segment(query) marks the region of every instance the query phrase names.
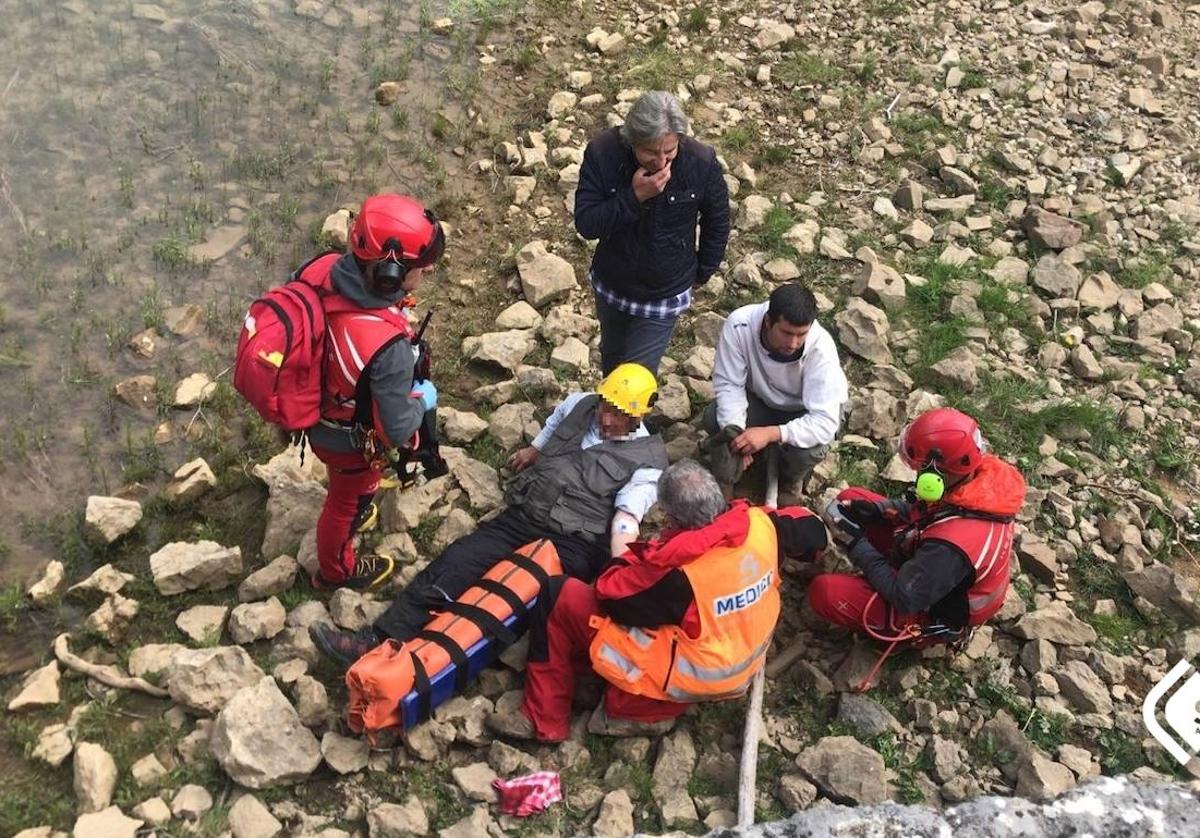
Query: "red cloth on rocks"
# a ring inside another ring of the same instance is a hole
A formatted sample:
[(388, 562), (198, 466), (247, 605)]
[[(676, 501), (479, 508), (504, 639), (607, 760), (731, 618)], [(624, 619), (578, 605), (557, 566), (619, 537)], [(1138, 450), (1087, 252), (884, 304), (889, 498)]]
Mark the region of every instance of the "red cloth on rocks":
[(551, 771), (544, 771), (518, 777), (506, 781), (499, 779), (492, 781), (492, 787), (497, 790), (500, 811), (504, 814), (525, 817), (542, 812), (551, 804), (563, 800), (559, 773)]

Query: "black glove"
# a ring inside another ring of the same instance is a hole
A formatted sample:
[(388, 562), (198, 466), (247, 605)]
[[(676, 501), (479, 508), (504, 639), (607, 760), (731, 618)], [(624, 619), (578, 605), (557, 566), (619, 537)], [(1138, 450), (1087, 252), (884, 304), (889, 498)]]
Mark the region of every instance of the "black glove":
[(891, 499), (883, 499), (876, 501), (857, 499), (851, 501), (847, 504), (843, 504), (843, 514), (864, 527), (879, 524), (885, 524), (893, 525), (906, 520), (909, 515), (909, 504), (903, 500)]
[(824, 516), (834, 541), (845, 550), (849, 551), (864, 535), (864, 530), (862, 524), (847, 515), (847, 506), (835, 499), (827, 505)]

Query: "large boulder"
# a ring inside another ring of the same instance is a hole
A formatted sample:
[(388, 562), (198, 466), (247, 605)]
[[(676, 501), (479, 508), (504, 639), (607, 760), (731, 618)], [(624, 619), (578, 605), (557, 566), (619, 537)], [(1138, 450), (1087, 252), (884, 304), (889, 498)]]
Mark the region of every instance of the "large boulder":
[(968, 393), (974, 392), (979, 382), (979, 360), (968, 346), (962, 346), (955, 349), (931, 366), (930, 370), (934, 375), (937, 382), (943, 385), (958, 388)]
[(534, 307), (539, 307), (565, 296), (578, 286), (572, 265), (563, 258), (548, 252), (543, 241), (537, 240), (524, 246), (517, 254), (517, 265), (523, 293), (527, 301)]
[(503, 495), (498, 472), (488, 464), (469, 458), (463, 458), (453, 469), (454, 477), (465, 492), (471, 507), (482, 512), (488, 512), (502, 505)]
[(1072, 264), (1056, 254), (1050, 253), (1042, 256), (1034, 267), (1031, 279), (1033, 285), (1054, 298), (1074, 298), (1082, 282), (1083, 277), (1079, 270)]
[(326, 479), (327, 471), (323, 463), (309, 451), (304, 457), (299, 446), (292, 444), (266, 462), (258, 464), (251, 469), (251, 473), (269, 487), (281, 479), (293, 482), (303, 482), (311, 480), (322, 482)]
[(901, 430), (901, 403), (892, 394), (880, 389), (871, 388), (857, 390), (848, 404), (847, 431), (879, 440), (890, 440), (895, 438)]
[(72, 832), (73, 838), (123, 838), (135, 838), (144, 821), (126, 816), (118, 806), (112, 805), (99, 811), (82, 814), (75, 822)]
[(1153, 606), (1165, 612), (1184, 625), (1200, 624), (1200, 605), (1195, 584), (1169, 566), (1158, 562), (1154, 562), (1139, 570), (1128, 570), (1121, 575), (1135, 595), (1146, 599)]
[(872, 261), (863, 263), (851, 288), (852, 293), (863, 297), (868, 301), (889, 311), (899, 311), (907, 305), (906, 285), (902, 276), (894, 269), (884, 264)]
[(314, 528), (326, 496), (326, 488), (314, 481), (295, 482), (288, 480), (280, 480), (271, 485), (269, 497), (266, 506), (266, 524), (261, 551), (262, 557), (272, 559), (284, 553), (294, 554), (305, 534)]
[(97, 812), (104, 809), (110, 804), (118, 777), (118, 770), (114, 759), (101, 745), (88, 742), (81, 742), (76, 746), (73, 767), (73, 783), (80, 813)]
[(67, 595), (89, 592), (105, 595), (115, 594), (135, 579), (135, 575), (118, 570), (111, 564), (105, 564), (98, 568), (84, 580), (71, 586), (67, 591)]
[(410, 794), (403, 804), (384, 803), (373, 806), (368, 813), (367, 818), (368, 829), (370, 838), (409, 838), (409, 836), (426, 836), (429, 831), (428, 817), (421, 799), (416, 794)]
[(1029, 207), (1022, 220), (1022, 228), (1029, 239), (1044, 247), (1056, 250), (1061, 250), (1079, 244), (1085, 229), (1083, 224), (1037, 207)]
[(242, 602), (252, 602), (283, 593), (292, 587), (299, 568), (297, 561), (289, 555), (284, 554), (277, 557), (268, 564), (247, 576), (239, 585), (237, 591), (238, 599)]
[(799, 754), (796, 761), (802, 772), (828, 796), (835, 801), (856, 805), (880, 803), (888, 799), (888, 791), (884, 761), (878, 753), (850, 736), (826, 736)]
[(102, 544), (111, 544), (126, 534), (136, 526), (141, 519), (143, 512), (141, 504), (136, 501), (104, 496), (89, 496), (86, 504), (84, 522), (84, 532), (90, 538)]
[(333, 731), (327, 731), (320, 742), (320, 749), (325, 762), (338, 774), (346, 774), (358, 772), (366, 768), (369, 756), (369, 746), (365, 739), (343, 736)]
[(320, 744), (314, 735), (302, 724), (296, 711), (279, 690), (273, 678), (263, 676), (258, 682), (237, 692), (219, 713), (213, 726), (210, 744), (211, 752), (223, 769), (235, 782), (253, 789), (262, 789), (294, 784), (304, 780), (317, 768), (322, 759)]
[(57, 660), (51, 660), (48, 664), (29, 673), (23, 681), (20, 689), (7, 705), (8, 711), (13, 711), (51, 706), (57, 704), (60, 699), (60, 676)]
[(258, 683), (265, 675), (241, 646), (224, 646), (205, 649), (186, 650), (173, 654), (167, 675), (168, 691), (174, 701), (199, 714), (206, 715), (220, 711), (234, 695), (246, 687)]
[(535, 417), (536, 407), (528, 402), (502, 404), (489, 416), (489, 433), (500, 445), (505, 450), (511, 450), (523, 442), (531, 441), (539, 433), (540, 426)]
[(687, 789), (687, 785), (695, 767), (696, 751), (691, 735), (685, 730), (679, 730), (662, 740), (653, 773), (653, 796), (659, 807), (665, 825), (669, 827), (699, 822), (699, 815)]
[(891, 327), (884, 311), (857, 297), (852, 297), (847, 303), (846, 309), (835, 316), (834, 321), (837, 328), (839, 341), (852, 354), (876, 364), (887, 364), (892, 362), (892, 355), (886, 339)]
[(536, 343), (533, 330), (508, 330), (500, 332), (492, 332), (465, 338), (461, 346), (462, 354), (475, 361), (494, 364), (511, 373), (535, 347)]
[(229, 616), (228, 629), (234, 642), (241, 644), (272, 638), (281, 632), (285, 626), (286, 612), (282, 604), (276, 597), (272, 596), (266, 601), (241, 604), (233, 608)]
[(598, 816), (591, 829), (598, 838), (624, 838), (635, 833), (634, 814), (634, 805), (626, 789), (618, 789), (607, 794), (601, 802)]
[(217, 485), (217, 479), (211, 468), (203, 458), (197, 458), (179, 467), (175, 472), (172, 479), (163, 489), (163, 494), (169, 501), (181, 505), (192, 502)]
[(1019, 638), (1027, 640), (1046, 640), (1059, 645), (1090, 645), (1098, 639), (1095, 629), (1075, 615), (1066, 603), (1055, 601), (1038, 610), (1025, 614), (1012, 629), (1012, 633)]
[(242, 571), (242, 560), (240, 547), (227, 548), (211, 541), (204, 540), (195, 543), (177, 542), (169, 543), (150, 556), (149, 562), (154, 582), (159, 592), (164, 595), (172, 595), (193, 590), (216, 591), (232, 585), (240, 579)]
[(144, 677), (150, 674), (169, 672), (173, 655), (179, 652), (187, 651), (188, 647), (175, 643), (165, 644), (148, 644), (135, 648), (129, 654), (127, 667), (130, 674), (136, 677)]
[(1016, 790), (1018, 797), (1039, 801), (1049, 800), (1075, 787), (1075, 776), (1069, 768), (1052, 760), (1040, 753), (1034, 752), (1019, 766)]
[(228, 823), (234, 838), (272, 838), (282, 832), (283, 826), (260, 800), (252, 794), (244, 794), (229, 808)]

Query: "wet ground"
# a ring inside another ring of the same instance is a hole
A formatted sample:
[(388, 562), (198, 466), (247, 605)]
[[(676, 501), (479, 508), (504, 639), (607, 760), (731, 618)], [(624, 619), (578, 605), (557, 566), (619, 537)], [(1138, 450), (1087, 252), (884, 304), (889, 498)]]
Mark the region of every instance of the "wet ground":
[[(0, 282), (0, 588), (25, 583), (65, 549), (85, 496), (155, 486), (190, 457), (224, 445), (224, 457), (253, 458), (256, 439), (239, 431), (227, 372), (243, 310), (257, 291), (282, 280), (295, 265), (319, 251), (320, 225), (327, 213), (377, 190), (407, 191), (427, 199), (453, 224), (459, 224), (475, 181), (462, 176), (469, 158), (457, 144), (476, 107), (486, 108), (487, 91), (479, 91), (476, 39), (490, 26), (495, 7), (395, 2), (316, 2), (312, 0), (220, 3), (168, 0), (153, 5), (77, 0), (53, 4), (14, 0), (6, 10), (4, 48), (0, 53), (0, 250), (9, 262)], [(215, 403), (200, 412), (171, 410), (167, 403), (178, 379), (200, 370), (224, 382)], [(117, 382), (146, 373), (157, 378), (149, 407), (131, 407), (113, 395)], [(377, 105), (372, 90), (382, 81), (401, 81), (401, 96), (394, 105)], [(451, 14), (458, 21), (451, 31), (434, 32), (433, 21)]]

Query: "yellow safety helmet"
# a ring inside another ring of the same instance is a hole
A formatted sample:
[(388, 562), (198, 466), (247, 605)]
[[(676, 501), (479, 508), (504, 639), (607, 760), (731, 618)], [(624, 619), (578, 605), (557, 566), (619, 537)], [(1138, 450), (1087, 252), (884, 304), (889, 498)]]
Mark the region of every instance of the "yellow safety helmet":
[(630, 362), (618, 365), (597, 387), (598, 394), (608, 403), (622, 412), (633, 417), (641, 417), (650, 412), (657, 398), (657, 383), (652, 371), (639, 364)]

